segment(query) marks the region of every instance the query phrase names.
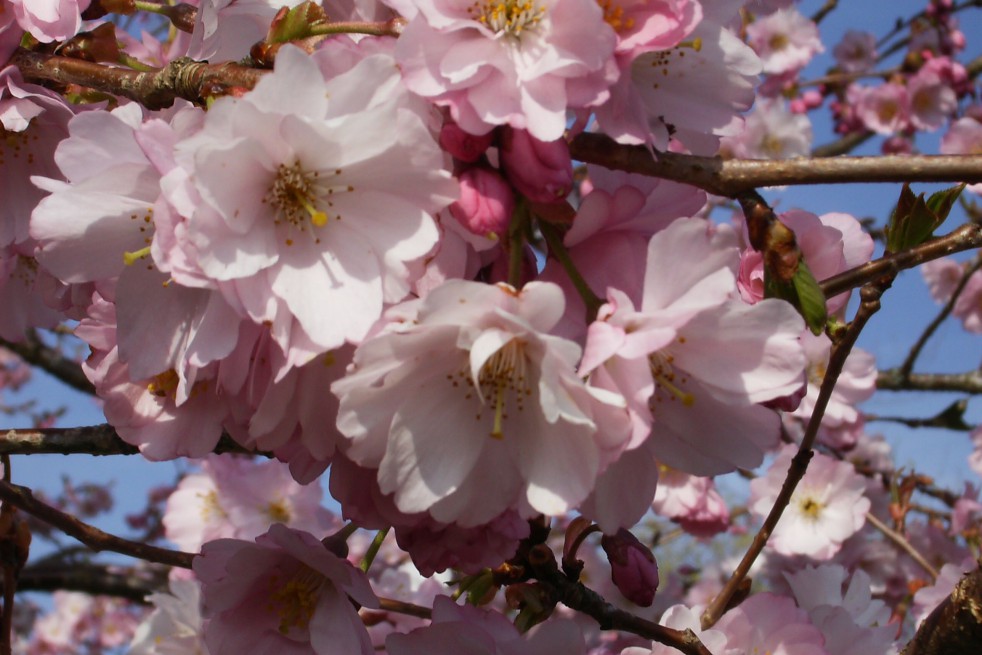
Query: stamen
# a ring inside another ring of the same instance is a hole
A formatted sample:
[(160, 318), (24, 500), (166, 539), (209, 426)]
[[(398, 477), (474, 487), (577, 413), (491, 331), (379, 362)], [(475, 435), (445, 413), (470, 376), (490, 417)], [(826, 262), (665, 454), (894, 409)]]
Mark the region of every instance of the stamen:
[(137, 261), (150, 255), (151, 247), (147, 246), (135, 251), (123, 253), (123, 260), (125, 265), (129, 266), (133, 264)]
[(489, 0), (485, 2), (476, 2), (467, 10), (473, 19), (483, 24), (497, 34), (506, 34), (517, 38), (526, 30), (533, 30), (545, 14), (545, 9), (538, 7), (535, 0)]

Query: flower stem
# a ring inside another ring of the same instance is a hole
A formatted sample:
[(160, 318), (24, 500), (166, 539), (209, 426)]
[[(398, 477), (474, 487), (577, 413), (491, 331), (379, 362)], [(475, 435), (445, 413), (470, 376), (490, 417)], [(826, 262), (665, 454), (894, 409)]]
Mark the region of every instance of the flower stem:
[(371, 566), (380, 548), (390, 529), (387, 527), (378, 531), (366, 552), (360, 564), (360, 568), (362, 571), (367, 573)]
[(586, 320), (589, 324), (594, 321), (603, 302), (589, 286), (576, 267), (569, 254), (555, 226), (544, 221), (539, 221), (539, 227), (547, 243), (550, 253), (562, 265), (574, 287), (583, 300), (587, 310)]

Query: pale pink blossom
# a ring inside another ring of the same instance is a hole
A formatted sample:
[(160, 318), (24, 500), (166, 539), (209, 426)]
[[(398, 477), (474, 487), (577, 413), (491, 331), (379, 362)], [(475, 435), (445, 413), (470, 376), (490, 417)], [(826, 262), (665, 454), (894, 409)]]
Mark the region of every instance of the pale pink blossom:
[(841, 40), (835, 47), (833, 51), (838, 67), (846, 73), (861, 73), (871, 70), (875, 64), (877, 55), (876, 44), (876, 37), (868, 32), (853, 30), (847, 30)]
[(838, 564), (827, 564), (816, 567), (807, 567), (795, 573), (783, 573), (793, 592), (798, 606), (808, 612), (811, 621), (823, 634), (828, 651), (837, 655), (896, 655), (897, 651), (894, 641), (898, 626), (890, 624), (891, 612), (882, 600), (872, 600), (870, 576), (861, 570), (855, 571), (846, 585), (847, 570)]
[(905, 128), (909, 120), (910, 110), (910, 100), (907, 88), (897, 83), (888, 82), (875, 87), (852, 85), (847, 89), (847, 98), (855, 115), (865, 128), (879, 134), (890, 135)]
[(757, 404), (792, 392), (799, 387), (805, 357), (797, 338), (802, 319), (785, 303), (778, 301), (750, 306), (732, 299), (738, 255), (731, 234), (717, 228), (713, 236), (707, 235), (708, 223), (697, 219), (680, 219), (650, 239), (641, 310), (636, 310), (631, 300), (615, 289), (608, 289), (608, 303), (591, 327), (580, 373), (591, 374), (591, 384), (622, 393), (635, 422), (631, 445), (644, 438), (643, 425), (650, 425), (655, 457), (671, 467), (699, 475), (712, 475), (743, 467), (757, 467), (765, 450), (775, 445), (778, 416)]
[(235, 61), (248, 55), (251, 46), (265, 37), (272, 20), (281, 6), (294, 7), (300, 3), (296, 0), (200, 0), (195, 17), (195, 23), (186, 54), (195, 59), (205, 59), (215, 61)]
[(594, 110), (600, 130), (621, 143), (649, 144), (659, 149), (668, 149), (670, 136), (683, 144), (686, 149), (696, 154), (714, 155), (719, 145), (719, 137), (739, 134), (741, 127), (737, 114), (749, 108), (754, 100), (754, 86), (761, 69), (760, 58), (725, 25), (740, 10), (741, 0), (705, 0), (701, 3), (704, 16), (686, 40), (671, 49), (643, 53), (633, 60), (629, 75), (625, 72), (613, 90), (611, 100)]
[[(944, 304), (948, 303), (967, 271), (967, 265), (948, 258), (942, 258), (926, 262), (921, 268), (924, 278), (935, 301)], [(961, 320), (964, 330), (975, 334), (982, 333), (982, 271), (977, 270), (969, 276), (952, 308), (951, 314)]]
[[(826, 561), (837, 553), (845, 540), (864, 526), (871, 502), (865, 495), (865, 482), (849, 463), (839, 461), (815, 452), (804, 477), (798, 484), (767, 545), (782, 555), (804, 555)], [(791, 445), (785, 445), (764, 476), (750, 482), (751, 496), (749, 507), (754, 516), (766, 517), (773, 506), (797, 448)]]
[(914, 595), (911, 610), (917, 627), (948, 597), (962, 578), (977, 567), (977, 563), (971, 558), (966, 558), (958, 564), (948, 563), (941, 567), (939, 574), (934, 583), (920, 588)]
[(707, 537), (728, 530), (730, 522), (730, 515), (725, 501), (718, 492), (711, 478), (693, 476), (663, 466), (660, 472), (657, 490), (652, 503), (655, 512), (676, 522), (688, 533), (698, 537)]
[[(860, 414), (856, 406), (871, 397), (875, 390), (877, 371), (874, 355), (855, 347), (849, 354), (830, 397), (822, 419), (822, 426), (829, 428), (840, 428), (860, 420)], [(804, 421), (811, 417), (828, 364), (831, 351), (831, 341), (824, 333), (817, 336), (805, 331), (801, 336), (801, 342), (807, 357), (807, 391), (793, 415)]]
[(463, 281), (448, 281), (424, 298), (414, 322), (366, 341), (357, 348), (351, 372), (331, 388), (342, 399), (337, 428), (349, 439), (345, 454), (363, 467), (377, 468), (381, 492), (393, 495), (400, 512), (427, 512), (438, 521), (469, 526), (483, 525), (509, 508), (524, 516), (562, 514), (581, 502), (589, 493), (603, 464), (626, 443), (624, 420), (616, 423), (609, 417), (624, 413), (618, 396), (589, 390), (574, 371), (580, 352), (578, 345), (547, 333), (563, 314), (563, 298), (558, 286), (532, 281), (519, 292), (505, 284), (495, 286)]
[(974, 471), (980, 476), (982, 476), (982, 424), (973, 430), (970, 435), (974, 449), (968, 458), (969, 464)]
[(23, 341), (26, 331), (33, 328), (53, 328), (65, 317), (47, 303), (44, 291), (46, 286), (64, 289), (64, 286), (43, 269), (32, 256), (34, 250), (31, 241), (15, 246), (0, 247), (0, 305), (7, 309), (0, 314), (0, 337), (13, 342)]
[(82, 24), (81, 13), (90, 5), (90, 0), (8, 0), (18, 24), (40, 42), (48, 43), (67, 40), (78, 32)]
[(806, 114), (789, 112), (786, 102), (781, 99), (759, 99), (752, 111), (747, 116), (741, 133), (735, 136), (722, 138), (721, 151), (727, 157), (758, 159), (782, 159), (807, 156), (810, 151), (813, 137), (811, 122)]
[[(75, 113), (62, 97), (45, 88), (24, 82), (18, 69), (12, 66), (0, 69), (0, 128), (4, 137), (0, 140), (0, 197), (4, 198), (0, 206), (0, 246), (25, 243), (28, 239), (31, 212), (45, 194), (30, 181), (32, 176), (54, 177), (58, 175), (58, 168), (55, 163), (55, 150), (60, 141), (69, 135), (67, 124)], [(0, 6), (0, 22), (5, 13)]]
[(592, 105), (607, 99), (607, 82), (601, 73), (611, 63), (616, 40), (613, 30), (603, 19), (603, 12), (594, 0), (547, 0), (492, 2), (413, 0), (402, 9), (415, 11), (397, 42), (395, 53), (406, 84), (411, 91), (449, 108), (453, 118), (467, 133), (484, 134), (498, 124), (526, 130), (542, 142), (560, 138), (566, 126), (567, 107)]
[(378, 602), (364, 573), (333, 554), (319, 541), (308, 533), (274, 523), (267, 533), (257, 538), (254, 543), (230, 539), (207, 542), (193, 564), (193, 570), (202, 584), (203, 616), (210, 620), (205, 628), (205, 639), (210, 655), (236, 655), (248, 652), (272, 652), (294, 655), (313, 652), (319, 655), (338, 653), (370, 655), (374, 652), (366, 630), (352, 602), (371, 608), (378, 606)]
[(748, 42), (761, 58), (764, 72), (770, 74), (781, 74), (799, 70), (809, 63), (815, 55), (824, 51), (816, 24), (800, 13), (795, 7), (785, 9), (780, 9), (766, 16), (760, 17), (748, 25), (746, 29)]
[[(953, 122), (942, 138), (940, 148), (941, 154), (982, 154), (982, 122), (971, 116), (965, 116)], [(967, 188), (975, 193), (982, 193), (982, 183), (970, 185)]]
[(908, 80), (907, 88), (910, 101), (910, 124), (918, 130), (934, 131), (941, 127), (958, 109), (958, 98), (948, 79), (944, 77), (946, 67), (950, 68), (944, 58), (934, 58), (920, 68), (917, 73)]
[(584, 655), (586, 651), (581, 631), (571, 620), (554, 619), (541, 624), (523, 636), (509, 619), (500, 613), (467, 605), (457, 605), (447, 597), (441, 596), (434, 600), (432, 625), (404, 634), (391, 634), (386, 641), (386, 650), (391, 655), (415, 655), (419, 653), (430, 655), (459, 655), (464, 652), (470, 655)]
[(796, 606), (790, 598), (769, 593), (758, 593), (752, 595), (740, 605), (724, 614), (714, 627), (726, 636), (726, 653), (767, 653), (771, 655), (833, 655), (825, 649), (823, 635), (809, 620), (807, 614)]
[[(700, 612), (695, 608), (690, 608), (683, 605), (675, 605), (666, 610), (659, 621), (660, 625), (677, 630), (691, 630), (710, 652), (723, 654), (729, 652), (725, 649), (727, 641), (726, 635), (718, 629), (714, 628), (703, 630), (701, 625)], [(671, 647), (652, 641), (650, 648), (632, 647), (623, 650), (619, 655), (676, 655), (678, 651)]]
[(275, 70), (241, 99), (221, 98), (209, 109), (201, 132), (177, 144), (177, 160), (188, 171), (200, 200), (182, 226), (196, 266), (235, 308), (255, 322), (270, 324), (276, 342), (289, 353), (296, 338), (325, 350), (362, 339), (381, 314), (383, 302), (399, 301), (408, 293), (411, 280), (407, 263), (426, 255), (437, 242), (438, 233), (431, 213), (448, 205), (457, 193), (442, 153), (425, 123), (421, 105), (398, 87), (398, 71), (389, 55), (379, 54), (364, 58), (351, 69), (326, 81), (317, 63), (297, 48), (285, 47), (278, 52)]
[(154, 607), (153, 611), (137, 628), (128, 652), (132, 655), (209, 655), (203, 637), (203, 621), (200, 609), (200, 586), (196, 580), (172, 578), (169, 584), (169, 592), (154, 592), (146, 598)]

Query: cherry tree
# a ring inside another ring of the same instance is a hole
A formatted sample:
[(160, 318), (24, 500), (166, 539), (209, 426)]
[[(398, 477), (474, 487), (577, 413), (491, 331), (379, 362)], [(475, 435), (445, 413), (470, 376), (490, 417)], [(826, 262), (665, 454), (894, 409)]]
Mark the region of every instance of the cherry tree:
[[(971, 424), (966, 397), (982, 393), (977, 346), (958, 373), (914, 371), (945, 321), (974, 336), (982, 331), (982, 107), (978, 94), (982, 60), (959, 26), (981, 3), (929, 0), (894, 23), (830, 34), (839, 3), (784, 0), (344, 0), (305, 1), (0, 0), (0, 263), (2, 387), (16, 391), (39, 369), (99, 400), (104, 425), (60, 426), (58, 412), (32, 404), (3, 407), (34, 427), (9, 429), (0, 441), (0, 548), (3, 577), (0, 653), (290, 653), (695, 655), (769, 652), (807, 655), (976, 653), (982, 643), (979, 486), (953, 488), (898, 463), (874, 422), (946, 428), (971, 441), (968, 467), (982, 476), (982, 428)], [(36, 493), (18, 477), (18, 460), (44, 452), (187, 461), (180, 478), (153, 491), (125, 534), (95, 527), (114, 502), (109, 486), (66, 479), (57, 497)], [(938, 308), (932, 321), (894, 326), (909, 345), (901, 365), (888, 369), (859, 343), (901, 274), (916, 268)], [(822, 184), (847, 191), (873, 182), (889, 184), (895, 199), (874, 220), (794, 206), (794, 188)], [(895, 391), (959, 393), (960, 399), (930, 417), (871, 415), (861, 403)], [(43, 610), (25, 592), (54, 591)]]

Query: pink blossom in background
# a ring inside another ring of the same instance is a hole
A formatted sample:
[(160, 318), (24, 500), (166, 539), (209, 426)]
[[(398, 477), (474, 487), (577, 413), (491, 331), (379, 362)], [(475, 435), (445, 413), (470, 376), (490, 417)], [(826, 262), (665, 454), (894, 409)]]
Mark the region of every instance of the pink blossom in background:
[(586, 655), (581, 630), (570, 620), (550, 620), (534, 628), (523, 636), (509, 619), (499, 613), (467, 605), (457, 605), (447, 597), (441, 596), (434, 600), (432, 622), (429, 626), (417, 629), (407, 634), (391, 634), (386, 641), (386, 650), (391, 655), (416, 655), (421, 652), (430, 655), (557, 655)]
[(973, 470), (980, 476), (982, 476), (982, 426), (977, 426), (971, 433), (971, 438), (974, 448), (973, 452), (969, 456), (969, 463)]
[[(921, 268), (922, 274), (935, 301), (944, 304), (948, 303), (967, 271), (966, 265), (949, 258), (943, 258), (927, 262)], [(976, 270), (967, 280), (952, 308), (951, 314), (960, 319), (965, 330), (974, 334), (982, 333), (982, 271)]]
[(202, 586), (203, 616), (209, 621), (205, 629), (205, 638), (210, 655), (236, 655), (249, 652), (274, 652), (289, 655), (311, 653), (330, 655), (337, 653), (372, 655), (374, 650), (352, 600), (364, 607), (377, 607), (378, 602), (364, 573), (333, 554), (311, 534), (275, 524), (253, 542), (223, 539), (206, 543), (192, 567)]
[(772, 655), (838, 655), (826, 650), (824, 637), (818, 629), (811, 624), (806, 613), (797, 607), (790, 598), (764, 592), (754, 594), (738, 606), (724, 614), (714, 627), (726, 636), (726, 653), (768, 653)]
[(946, 66), (951, 67), (943, 58), (935, 58), (924, 65), (914, 76), (909, 79), (907, 87), (910, 100), (910, 121), (913, 127), (919, 130), (934, 131), (943, 126), (950, 117), (954, 115), (958, 107), (957, 96), (949, 81), (943, 77)]
[(195, 17), (195, 24), (187, 48), (186, 55), (196, 59), (219, 61), (237, 60), (247, 56), (252, 45), (264, 38), (274, 17), (281, 6), (293, 7), (301, 3), (296, 0), (200, 0)]
[(203, 636), (203, 621), (200, 610), (200, 586), (196, 580), (172, 578), (169, 584), (169, 592), (156, 592), (149, 595), (147, 599), (155, 608), (147, 618), (137, 627), (128, 651), (131, 655), (208, 655)]
[(879, 134), (890, 135), (905, 128), (909, 120), (910, 110), (910, 101), (907, 88), (897, 83), (888, 82), (875, 87), (868, 87), (855, 84), (848, 86), (847, 99), (859, 121), (868, 129)]
[(658, 487), (651, 506), (656, 513), (676, 521), (687, 532), (697, 537), (706, 538), (730, 529), (730, 514), (725, 501), (718, 492), (711, 478), (693, 476), (663, 466), (660, 471)]
[(875, 64), (877, 55), (876, 44), (876, 38), (872, 33), (854, 30), (847, 30), (840, 42), (833, 48), (833, 54), (840, 69), (848, 73), (861, 73), (871, 70)]
[(761, 59), (764, 73), (779, 74), (799, 70), (809, 63), (815, 55), (824, 51), (816, 24), (793, 8), (780, 9), (766, 16), (760, 17), (746, 27), (748, 42)]
[(933, 584), (922, 587), (914, 594), (911, 611), (918, 626), (949, 596), (964, 575), (974, 570), (978, 565), (974, 558), (968, 557), (958, 564), (948, 563), (941, 567), (938, 577)]
[[(965, 116), (958, 119), (951, 124), (948, 130), (942, 137), (940, 148), (940, 154), (982, 154), (982, 123), (976, 117)], [(967, 188), (975, 193), (982, 193), (982, 183), (967, 186)]]
[[(803, 478), (796, 488), (767, 545), (782, 555), (803, 555), (820, 560), (830, 559), (838, 552), (844, 541), (864, 526), (871, 502), (865, 495), (865, 481), (851, 465), (815, 452)], [(764, 476), (752, 480), (750, 484), (751, 496), (749, 507), (752, 513), (759, 518), (766, 517), (774, 503), (788, 471), (791, 460), (797, 450), (796, 446), (784, 445)]]
[[(690, 608), (683, 605), (674, 605), (663, 614), (659, 621), (660, 625), (677, 630), (691, 630), (711, 653), (729, 653), (726, 649), (727, 639), (725, 634), (718, 629), (714, 628), (703, 630), (700, 621), (700, 613), (697, 608)], [(652, 641), (650, 648), (632, 647), (623, 650), (619, 655), (675, 655), (678, 651), (671, 647)]]
[[(608, 83), (600, 73), (611, 63), (616, 39), (612, 28), (603, 21), (603, 12), (593, 0), (534, 0), (529, 6), (515, 2), (497, 4), (460, 1), (442, 3), (431, 0), (413, 0), (404, 4), (416, 11), (396, 43), (396, 57), (408, 89), (449, 109), (454, 120), (467, 132), (482, 135), (498, 124), (526, 130), (538, 140), (551, 141), (561, 137), (566, 125), (566, 106), (587, 106), (606, 100)], [(590, 79), (585, 87), (580, 78)]]
[(746, 116), (742, 132), (735, 136), (723, 138), (721, 142), (721, 153), (726, 157), (757, 159), (784, 159), (809, 155), (813, 139), (811, 122), (807, 115), (789, 112), (786, 102), (782, 99), (760, 99), (755, 105), (752, 111)]
[[(826, 410), (822, 417), (822, 426), (829, 428), (838, 428), (854, 423), (860, 419), (860, 414), (856, 406), (871, 397), (875, 390), (877, 371), (874, 357), (870, 353), (855, 347), (848, 355), (836, 385), (829, 399)], [(812, 414), (821, 384), (825, 376), (831, 350), (831, 340), (824, 334), (816, 336), (809, 332), (801, 334), (801, 342), (807, 357), (807, 391), (793, 415), (806, 422)]]
[(855, 571), (845, 586), (848, 571), (840, 565), (829, 564), (816, 567), (807, 567), (795, 573), (784, 574), (793, 591), (798, 606), (808, 612), (811, 621), (823, 634), (828, 651), (837, 655), (896, 655), (898, 651), (894, 643), (898, 625), (890, 623), (891, 611), (882, 600), (873, 600), (871, 596), (871, 578), (861, 570)]

